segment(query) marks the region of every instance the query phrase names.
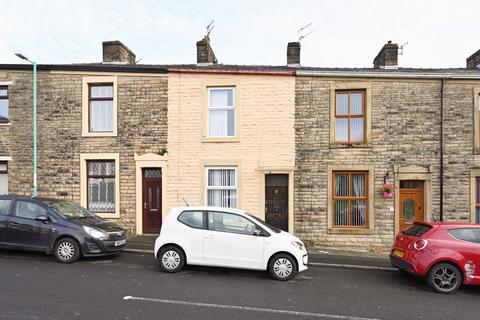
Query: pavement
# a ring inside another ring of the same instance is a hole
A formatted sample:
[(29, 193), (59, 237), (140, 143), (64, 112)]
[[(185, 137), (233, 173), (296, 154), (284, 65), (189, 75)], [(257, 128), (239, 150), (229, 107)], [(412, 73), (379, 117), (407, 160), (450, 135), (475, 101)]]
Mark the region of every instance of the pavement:
[[(361, 252), (324, 250), (309, 250), (309, 266), (315, 267), (317, 266), (322, 267), (351, 268), (390, 271), (396, 271), (397, 269), (392, 267), (389, 260), (388, 254), (384, 253), (377, 254)], [(153, 254), (154, 243), (157, 236), (145, 235), (135, 236), (128, 239), (124, 252), (146, 254)]]
[(272, 280), (267, 272), (220, 268), (186, 266), (180, 273), (171, 274), (158, 271), (154, 267), (153, 255), (125, 252), (115, 256), (85, 258), (73, 264), (67, 265), (55, 262), (52, 256), (39, 253), (0, 250), (0, 319), (4, 320), (129, 319), (137, 320), (162, 319), (208, 320), (219, 319), (243, 320), (247, 319), (284, 320), (324, 319), (345, 320), (361, 320), (420, 319), (445, 320), (456, 319), (469, 320), (478, 319), (480, 287), (463, 287), (456, 293), (449, 295), (438, 294), (429, 289), (423, 280), (400, 272), (324, 267), (312, 267), (296, 276), (292, 281), (284, 282)]

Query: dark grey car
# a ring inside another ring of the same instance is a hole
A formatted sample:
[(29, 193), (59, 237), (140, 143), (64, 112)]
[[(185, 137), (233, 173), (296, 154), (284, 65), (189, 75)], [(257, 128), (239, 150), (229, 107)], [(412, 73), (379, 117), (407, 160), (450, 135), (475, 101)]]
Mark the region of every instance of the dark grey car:
[(103, 219), (74, 203), (64, 200), (34, 197), (16, 196), (0, 196), (0, 248), (41, 251), (55, 255), (56, 260), (63, 263), (71, 263), (82, 257), (112, 254), (119, 252), (126, 245), (126, 231), (121, 227)]

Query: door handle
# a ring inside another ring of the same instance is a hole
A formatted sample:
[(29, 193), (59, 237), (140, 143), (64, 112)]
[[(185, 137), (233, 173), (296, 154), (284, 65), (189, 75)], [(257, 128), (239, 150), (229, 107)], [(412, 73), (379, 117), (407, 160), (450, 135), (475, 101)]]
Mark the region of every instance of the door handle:
[(205, 239), (214, 239), (214, 236), (212, 235), (207, 235), (206, 234)]
[(11, 228), (16, 229), (18, 229), (19, 225), (19, 224), (14, 222), (10, 222), (10, 224)]
[(147, 202), (144, 202), (144, 209), (148, 208), (147, 207)]

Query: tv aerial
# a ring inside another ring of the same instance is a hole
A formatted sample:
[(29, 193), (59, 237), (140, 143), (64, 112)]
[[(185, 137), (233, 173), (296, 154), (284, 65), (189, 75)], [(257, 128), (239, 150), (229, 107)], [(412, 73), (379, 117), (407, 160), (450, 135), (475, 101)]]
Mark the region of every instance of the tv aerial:
[(405, 46), (409, 43), (407, 42), (402, 45), (400, 46), (399, 47), (400, 50), (398, 54), (401, 55), (403, 55), (404, 51), (402, 50), (404, 50), (404, 46)]
[(208, 38), (210, 34), (214, 28), (215, 27), (214, 22), (214, 20), (212, 20), (206, 27), (207, 32), (205, 36), (206, 37)]
[(312, 27), (312, 23), (310, 23), (302, 27), (297, 31), (298, 35), (298, 40), (299, 42), (315, 31), (313, 30), (307, 30), (311, 25)]

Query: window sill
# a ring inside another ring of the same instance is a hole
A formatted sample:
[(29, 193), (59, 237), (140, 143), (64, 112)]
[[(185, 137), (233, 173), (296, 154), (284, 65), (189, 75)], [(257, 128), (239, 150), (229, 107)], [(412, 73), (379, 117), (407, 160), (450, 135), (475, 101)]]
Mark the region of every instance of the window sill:
[(117, 132), (100, 132), (96, 133), (88, 132), (83, 132), (82, 135), (82, 137), (117, 137)]
[(329, 228), (328, 231), (329, 234), (348, 235), (370, 235), (374, 234), (374, 230), (365, 228), (366, 229), (346, 228)]
[(102, 218), (109, 219), (120, 219), (120, 214), (118, 213), (96, 213), (94, 214)]
[(371, 143), (330, 143), (330, 149), (371, 149), (372, 147)]
[(11, 123), (9, 122), (5, 123), (0, 123), (0, 127), (5, 126), (6, 127), (11, 126)]
[(240, 138), (238, 137), (203, 137), (202, 140), (203, 143), (238, 143), (240, 142)]

